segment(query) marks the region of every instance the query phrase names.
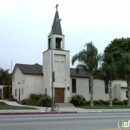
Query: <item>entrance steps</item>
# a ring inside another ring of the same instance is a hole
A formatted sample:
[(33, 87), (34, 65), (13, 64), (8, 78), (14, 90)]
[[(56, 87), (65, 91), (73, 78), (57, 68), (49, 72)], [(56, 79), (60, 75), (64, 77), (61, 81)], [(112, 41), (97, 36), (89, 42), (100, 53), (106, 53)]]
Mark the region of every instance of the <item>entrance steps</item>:
[(59, 105), (59, 107), (68, 107), (75, 108), (75, 106), (71, 103), (55, 103)]

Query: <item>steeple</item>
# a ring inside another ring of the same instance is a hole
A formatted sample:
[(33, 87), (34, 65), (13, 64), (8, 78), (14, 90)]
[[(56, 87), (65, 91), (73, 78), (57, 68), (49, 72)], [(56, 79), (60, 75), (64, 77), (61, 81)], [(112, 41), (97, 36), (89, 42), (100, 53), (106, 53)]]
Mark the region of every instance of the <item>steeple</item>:
[(56, 10), (54, 18), (52, 27), (50, 35), (48, 37), (48, 49), (55, 49), (60, 50), (58, 49), (63, 50), (65, 49), (65, 47), (64, 41), (65, 37), (62, 33), (61, 24), (60, 23), (61, 19), (59, 17), (58, 9), (58, 5), (56, 5)]
[(56, 10), (54, 19), (51, 31), (51, 34), (62, 35), (62, 31), (60, 21), (62, 20), (59, 18), (58, 7), (58, 3), (56, 6)]

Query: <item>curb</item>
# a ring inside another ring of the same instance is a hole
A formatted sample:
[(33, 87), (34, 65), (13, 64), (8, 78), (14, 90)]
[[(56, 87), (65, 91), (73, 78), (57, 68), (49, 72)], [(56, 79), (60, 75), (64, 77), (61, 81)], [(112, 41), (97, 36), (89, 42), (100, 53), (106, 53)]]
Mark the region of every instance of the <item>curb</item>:
[(24, 115), (37, 114), (73, 114), (78, 112), (76, 111), (69, 111), (65, 112), (67, 111), (55, 112), (50, 112), (52, 111), (48, 112), (7, 112), (3, 113), (5, 112), (2, 113), (1, 111), (0, 115)]

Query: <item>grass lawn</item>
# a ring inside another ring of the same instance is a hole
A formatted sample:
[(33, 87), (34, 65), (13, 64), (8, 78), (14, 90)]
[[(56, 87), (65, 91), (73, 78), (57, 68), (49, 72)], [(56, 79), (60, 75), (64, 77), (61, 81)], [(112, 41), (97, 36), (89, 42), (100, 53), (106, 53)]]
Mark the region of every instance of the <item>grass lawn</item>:
[(91, 109), (130, 109), (130, 107), (129, 107), (126, 105), (113, 105), (113, 107), (109, 107), (109, 105), (95, 105), (94, 107), (90, 107), (90, 105), (80, 105), (82, 106), (77, 106), (78, 108)]
[(19, 110), (24, 109), (37, 109), (32, 107), (16, 106), (12, 106), (7, 104), (3, 102), (0, 102), (0, 110), (8, 110), (15, 109)]

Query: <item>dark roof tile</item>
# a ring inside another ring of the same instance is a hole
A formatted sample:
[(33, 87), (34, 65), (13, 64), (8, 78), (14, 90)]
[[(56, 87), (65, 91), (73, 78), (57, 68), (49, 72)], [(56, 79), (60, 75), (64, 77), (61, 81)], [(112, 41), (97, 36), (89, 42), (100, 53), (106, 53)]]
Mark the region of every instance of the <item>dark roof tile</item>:
[(89, 74), (85, 71), (80, 69), (79, 72), (78, 71), (77, 73), (75, 68), (70, 68), (70, 77), (82, 77), (83, 78), (90, 77)]
[(42, 70), (42, 66), (40, 65), (35, 65), (21, 64), (16, 64), (16, 66), (20, 69), (23, 74), (27, 74), (36, 75), (43, 75)]

